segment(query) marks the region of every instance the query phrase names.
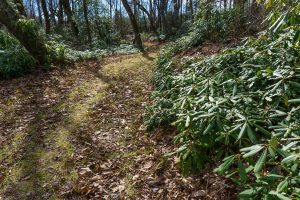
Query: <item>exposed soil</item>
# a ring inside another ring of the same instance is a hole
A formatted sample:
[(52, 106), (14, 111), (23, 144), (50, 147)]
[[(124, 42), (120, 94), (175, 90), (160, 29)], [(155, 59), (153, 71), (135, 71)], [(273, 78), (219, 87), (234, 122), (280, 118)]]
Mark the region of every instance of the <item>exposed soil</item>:
[(147, 105), (150, 101), (150, 96), (152, 91), (151, 76), (158, 47), (152, 44), (148, 54), (137, 54), (118, 56), (98, 60), (81, 62), (61, 68), (12, 80), (0, 81), (0, 199), (133, 199), (235, 199), (236, 189), (230, 182), (212, 173), (210, 167), (200, 175), (187, 177), (182, 177), (176, 164), (176, 158), (165, 158), (164, 154), (170, 152), (174, 149), (172, 139), (176, 131), (169, 127), (161, 128), (152, 133), (147, 133), (143, 126), (143, 114)]

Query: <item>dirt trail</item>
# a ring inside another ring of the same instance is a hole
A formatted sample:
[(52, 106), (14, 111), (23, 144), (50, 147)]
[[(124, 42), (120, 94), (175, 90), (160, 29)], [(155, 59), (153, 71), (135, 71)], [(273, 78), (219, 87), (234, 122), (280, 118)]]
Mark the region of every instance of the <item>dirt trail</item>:
[(99, 60), (82, 62), (62, 68), (58, 68), (48, 73), (35, 74), (9, 81), (0, 81), (0, 199), (139, 199), (230, 199), (233, 192), (228, 191), (232, 188), (222, 179), (217, 178), (212, 174), (206, 174), (196, 177), (182, 178), (172, 159), (163, 158), (164, 153), (171, 151), (171, 142), (173, 130), (164, 129), (151, 134), (146, 133), (142, 125), (143, 114), (152, 90), (151, 81), (154, 60), (158, 49), (153, 47), (149, 54), (136, 54), (112, 57)]

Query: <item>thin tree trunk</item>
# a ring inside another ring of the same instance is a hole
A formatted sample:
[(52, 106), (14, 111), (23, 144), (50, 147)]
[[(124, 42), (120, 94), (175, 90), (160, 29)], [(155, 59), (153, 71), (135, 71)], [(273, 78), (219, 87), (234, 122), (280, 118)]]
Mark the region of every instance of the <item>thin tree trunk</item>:
[(178, 0), (173, 0), (173, 10), (174, 8), (173, 17), (173, 25), (174, 27), (178, 27), (179, 24), (178, 23), (179, 9), (179, 4)]
[(112, 20), (112, 0), (109, 0), (109, 5), (110, 13), (110, 17)]
[(180, 22), (182, 25), (183, 19), (183, 0), (179, 0), (180, 2)]
[(96, 25), (98, 36), (99, 41), (102, 37), (101, 34), (101, 28), (98, 20), (99, 14), (99, 0), (96, 0), (94, 6), (94, 11), (95, 15), (94, 17), (94, 21)]
[(45, 28), (46, 34), (49, 34), (50, 32), (51, 27), (50, 20), (47, 8), (47, 5), (45, 0), (41, 0), (41, 4), (43, 12), (45, 23)]
[(146, 17), (144, 12), (143, 14), (143, 18), (145, 31), (148, 32), (149, 30), (148, 29)]
[(150, 26), (152, 31), (159, 37), (159, 34), (156, 29), (155, 24), (155, 23), (152, 17), (146, 8), (140, 4), (139, 3), (139, 8), (146, 14), (149, 20)]
[(63, 6), (69, 22), (70, 22), (72, 30), (76, 38), (77, 37), (79, 36), (79, 30), (76, 23), (74, 18), (73, 13), (70, 6), (69, 0), (60, 0)]
[(90, 44), (92, 43), (92, 39), (91, 34), (89, 21), (88, 16), (87, 4), (86, 0), (83, 0), (83, 5), (84, 15), (86, 26), (88, 38), (88, 40)]
[(38, 27), (32, 28), (32, 25), (29, 25), (31, 30), (30, 32), (26, 31), (27, 29), (22, 26), (27, 26), (24, 23), (20, 24), (18, 23), (21, 18), (21, 17), (15, 10), (7, 0), (1, 0), (0, 3), (0, 23), (4, 24), (10, 33), (12, 33), (24, 46), (28, 51), (39, 63), (39, 64), (43, 64), (46, 63), (47, 59), (46, 57), (47, 53), (46, 47), (44, 42), (38, 31)]
[(42, 17), (42, 13), (41, 9), (40, 0), (36, 0), (36, 2), (38, 9), (38, 16), (39, 22), (42, 26), (43, 22)]
[(57, 16), (58, 20), (58, 25), (61, 27), (63, 25), (64, 21), (63, 6), (60, 0), (58, 3), (58, 12)]
[(126, 11), (127, 12), (130, 19), (131, 23), (134, 33), (135, 36), (134, 43), (141, 51), (145, 51), (144, 50), (140, 34), (140, 31), (135, 17), (127, 1), (128, 0), (122, 0), (123, 5)]
[(194, 13), (193, 4), (193, 0), (189, 0), (190, 6), (190, 10), (192, 18)]
[(49, 4), (50, 18), (53, 24), (56, 24), (55, 11), (53, 3), (53, 0), (49, 0)]
[(34, 4), (33, 0), (30, 0), (31, 16), (31, 18), (35, 19), (36, 15), (35, 14)]
[(159, 5), (160, 15), (159, 13), (161, 22), (161, 28), (163, 33), (166, 34), (166, 25), (165, 10), (165, 6), (166, 0), (160, 0), (160, 7)]

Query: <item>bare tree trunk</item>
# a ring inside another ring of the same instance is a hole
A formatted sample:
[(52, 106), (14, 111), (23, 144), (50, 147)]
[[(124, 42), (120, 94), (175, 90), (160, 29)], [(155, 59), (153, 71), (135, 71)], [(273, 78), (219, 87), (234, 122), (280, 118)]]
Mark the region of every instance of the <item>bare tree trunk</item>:
[(49, 0), (49, 5), (50, 17), (53, 24), (56, 24), (55, 11), (53, 3), (53, 0)]
[(163, 32), (162, 27), (162, 20), (161, 13), (162, 15), (161, 9), (161, 5), (160, 5), (162, 0), (156, 0), (157, 5), (156, 3), (157, 15), (157, 22), (159, 29), (161, 33)]
[[(25, 24), (24, 23), (20, 24), (19, 21), (21, 17), (15, 10), (7, 0), (1, 0), (0, 3), (0, 23), (4, 24), (9, 31), (11, 33), (21, 42), (28, 51), (39, 63), (39, 64), (43, 64), (47, 62), (47, 57), (46, 59), (47, 52), (45, 44), (43, 40), (38, 31), (38, 26), (34, 27), (30, 24), (28, 28), (24, 28)], [(32, 31), (25, 31), (29, 29)]]
[(182, 25), (183, 19), (183, 0), (179, 0), (180, 2), (180, 22)]
[(76, 38), (77, 37), (79, 36), (79, 30), (76, 23), (74, 18), (73, 13), (70, 6), (69, 0), (60, 0), (62, 4), (66, 14), (69, 22), (70, 22), (72, 30)]
[(173, 16), (173, 25), (174, 27), (178, 27), (179, 23), (178, 25), (179, 10), (179, 4), (178, 0), (173, 0), (173, 7), (174, 11)]
[(141, 51), (145, 51), (144, 50), (140, 34), (140, 31), (135, 17), (127, 1), (128, 0), (122, 0), (123, 5), (126, 11), (127, 12), (130, 19), (131, 23), (134, 33), (135, 36), (134, 43)]
[(159, 32), (158, 34), (157, 30), (155, 26), (155, 23), (151, 15), (145, 7), (140, 4), (138, 4), (140, 9), (146, 14), (149, 20), (150, 26), (152, 31), (159, 37)]
[(112, 0), (109, 0), (109, 5), (110, 13), (110, 17), (112, 20)]
[(99, 0), (96, 0), (94, 5), (93, 7), (95, 16), (94, 14), (94, 20), (98, 34), (98, 38), (100, 41), (101, 37), (101, 28), (98, 20), (99, 14)]
[(47, 5), (45, 0), (41, 0), (41, 4), (44, 16), (45, 24), (45, 28), (46, 34), (49, 34), (50, 32), (51, 27), (50, 20), (47, 8)]
[(163, 4), (163, 17), (162, 21), (163, 19), (162, 23), (163, 21), (164, 31), (167, 36), (168, 35), (171, 33), (171, 30), (168, 26), (167, 16), (168, 4), (168, 0), (162, 0)]
[(189, 0), (190, 6), (191, 17), (192, 15), (193, 17), (194, 12), (193, 5), (193, 0)]
[(57, 16), (58, 20), (58, 24), (61, 28), (62, 24), (63, 26), (64, 20), (63, 6), (60, 0), (58, 3), (58, 12)]
[(90, 26), (88, 16), (87, 4), (86, 0), (83, 0), (83, 5), (84, 15), (86, 26), (88, 38), (89, 43), (90, 43), (91, 45), (92, 41)]
[(161, 25), (162, 29), (161, 27), (163, 33), (166, 34), (166, 18), (165, 13), (166, 15), (165, 10), (166, 5), (166, 0), (160, 0), (159, 13), (160, 13), (159, 16), (160, 14)]
[(31, 0), (29, 1), (30, 13), (30, 17), (34, 19), (35, 19), (35, 15), (36, 17), (35, 13), (34, 4), (33, 0)]
[(144, 28), (146, 32), (149, 32), (148, 25), (145, 14), (143, 11), (143, 16)]
[(40, 0), (36, 0), (36, 2), (38, 9), (38, 16), (39, 22), (42, 26), (43, 22), (42, 17), (42, 13), (41, 9)]

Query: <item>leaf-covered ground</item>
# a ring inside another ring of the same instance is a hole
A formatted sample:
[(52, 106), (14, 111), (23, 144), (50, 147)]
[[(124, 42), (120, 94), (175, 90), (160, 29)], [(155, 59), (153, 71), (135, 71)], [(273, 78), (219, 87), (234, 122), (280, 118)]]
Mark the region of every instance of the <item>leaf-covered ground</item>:
[(164, 154), (172, 151), (172, 138), (175, 133), (172, 128), (162, 128), (152, 133), (147, 133), (143, 126), (143, 114), (146, 106), (149, 101), (152, 89), (151, 80), (153, 65), (159, 47), (151, 44), (149, 54), (135, 54), (109, 57), (102, 60), (85, 61), (64, 67), (55, 69), (47, 73), (42, 72), (12, 80), (0, 81), (0, 199), (173, 199), (234, 199), (236, 192), (232, 185), (223, 179), (215, 176), (209, 166), (206, 172), (194, 177), (183, 178), (176, 164), (176, 160), (165, 158)]

